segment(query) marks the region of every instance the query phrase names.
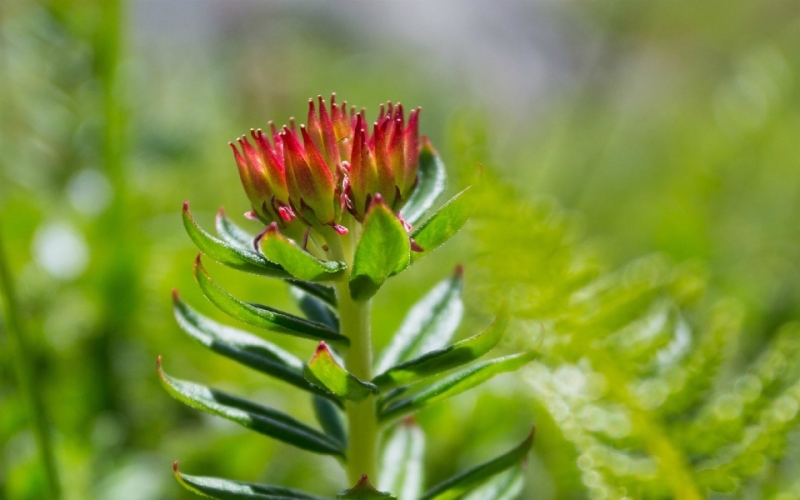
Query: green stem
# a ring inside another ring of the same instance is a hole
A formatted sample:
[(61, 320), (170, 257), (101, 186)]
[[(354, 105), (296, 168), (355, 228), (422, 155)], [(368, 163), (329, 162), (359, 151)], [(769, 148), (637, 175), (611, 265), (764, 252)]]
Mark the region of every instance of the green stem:
[[(342, 237), (335, 235), (326, 238), (330, 247), (331, 256), (337, 260), (343, 260), (348, 263), (348, 271), (336, 285), (341, 333), (349, 337), (351, 344), (345, 357), (346, 369), (361, 380), (368, 381), (372, 379), (373, 356), (370, 321), (371, 301), (358, 302), (351, 298), (349, 290), (349, 270), (352, 266), (354, 245), (358, 235), (353, 231), (349, 235)], [(360, 402), (346, 402), (346, 412), (348, 428), (347, 473), (350, 485), (355, 485), (364, 473), (374, 482), (377, 481), (377, 460), (379, 431), (376, 408), (377, 397), (368, 397)]]
[(13, 281), (7, 261), (1, 238), (0, 241), (0, 290), (2, 291), (4, 312), (12, 358), (23, 397), (27, 404), (37, 444), (45, 471), (46, 479), (46, 487), (49, 498), (57, 500), (60, 496), (60, 488), (50, 429), (48, 425), (41, 394), (38, 390), (41, 386), (37, 383), (26, 343), (26, 335), (23, 328)]

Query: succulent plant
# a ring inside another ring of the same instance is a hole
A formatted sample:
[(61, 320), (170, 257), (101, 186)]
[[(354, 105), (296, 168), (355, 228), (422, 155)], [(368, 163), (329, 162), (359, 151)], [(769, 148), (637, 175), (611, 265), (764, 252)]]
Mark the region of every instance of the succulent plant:
[[(385, 351), (374, 362), (371, 333), (371, 299), (387, 281), (447, 241), (466, 224), (472, 206), (469, 187), (433, 211), (445, 187), (445, 167), (428, 140), (419, 136), (419, 108), (410, 113), (407, 123), (402, 105), (383, 104), (370, 134), (365, 114), (335, 103), (333, 95), (329, 109), (323, 99), (309, 101), (308, 125), (277, 128), (270, 123), (271, 138), (259, 129), (231, 144), (243, 187), (253, 208), (246, 215), (266, 226), (258, 235), (249, 234), (219, 211), (215, 237), (199, 226), (184, 203), (183, 222), (189, 236), (205, 256), (234, 269), (286, 281), (305, 317), (237, 299), (211, 279), (198, 254), (193, 271), (198, 284), (207, 299), (232, 318), (263, 331), (315, 340), (307, 363), (258, 336), (211, 320), (189, 306), (174, 292), (174, 311), (178, 323), (190, 336), (218, 354), (280, 380), (311, 395), (319, 429), (279, 411), (215, 389), (167, 376), (159, 358), (158, 373), (165, 390), (185, 404), (308, 451), (337, 457), (345, 469), (349, 486), (335, 498), (360, 499), (444, 500), (449, 499), (497, 500), (517, 498), (522, 488), (521, 466), (533, 443), (533, 432), (512, 450), (423, 492), (424, 432), (411, 416), (421, 409), (468, 390), (498, 374), (518, 369), (537, 356), (534, 350), (478, 362), (501, 341), (509, 321), (503, 309), (483, 333), (452, 343), (463, 314), (463, 272), (460, 266), (413, 306)], [(182, 474), (175, 462), (175, 474), (181, 484), (198, 494), (221, 499), (317, 499), (311, 494), (279, 487)]]

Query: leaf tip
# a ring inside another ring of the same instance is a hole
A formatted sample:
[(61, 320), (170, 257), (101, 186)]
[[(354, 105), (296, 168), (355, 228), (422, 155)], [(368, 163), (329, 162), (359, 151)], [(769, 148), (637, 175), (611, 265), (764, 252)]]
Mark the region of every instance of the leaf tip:
[(189, 201), (187, 200), (186, 199), (183, 203), (182, 210), (188, 214), (189, 212)]
[(453, 274), (454, 277), (458, 279), (462, 279), (464, 274), (464, 265), (459, 263), (455, 268)]
[(156, 363), (156, 367), (159, 373), (162, 371), (162, 355), (158, 355), (157, 358)]
[(205, 275), (205, 270), (202, 263), (202, 253), (198, 252), (198, 253), (194, 261), (193, 268), (193, 272), (195, 276), (196, 278), (198, 274), (198, 272), (203, 272)]
[(179, 474), (178, 465), (179, 467), (179, 463), (176, 459), (176, 461), (174, 461), (172, 466), (174, 475), (178, 475)]

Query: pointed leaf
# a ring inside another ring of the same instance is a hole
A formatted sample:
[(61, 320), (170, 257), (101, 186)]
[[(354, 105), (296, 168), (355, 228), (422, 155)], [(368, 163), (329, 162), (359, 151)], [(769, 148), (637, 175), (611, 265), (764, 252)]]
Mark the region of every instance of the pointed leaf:
[(161, 358), (159, 357), (157, 366), (162, 385), (173, 397), (186, 404), (201, 411), (228, 419), (254, 431), (309, 451), (324, 454), (344, 456), (344, 450), (340, 444), (323, 433), (306, 425), (285, 414), (259, 404), (204, 386), (170, 377), (163, 372), (161, 365)]
[(300, 308), (308, 319), (324, 325), (335, 331), (339, 332), (339, 320), (336, 314), (324, 302), (313, 296), (295, 287), (291, 287), (290, 292)]
[(255, 305), (243, 302), (232, 296), (212, 281), (204, 268), (203, 268), (199, 255), (195, 262), (194, 275), (204, 295), (221, 310), (234, 318), (251, 325), (263, 328), (275, 332), (316, 340), (325, 340), (349, 344), (349, 339), (323, 325), (261, 305)]
[(334, 358), (325, 342), (321, 342), (311, 360), (306, 367), (305, 374), (310, 381), (327, 389), (332, 393), (347, 400), (360, 401), (372, 394), (377, 394), (377, 387), (370, 383), (361, 381), (341, 366)]
[(504, 473), (495, 477), (476, 490), (465, 496), (463, 500), (519, 500), (524, 486), (524, 478), (522, 466), (517, 466)]
[(280, 265), (269, 261), (261, 255), (254, 252), (244, 250), (212, 236), (200, 227), (194, 220), (189, 210), (189, 203), (185, 201), (182, 214), (184, 226), (189, 236), (201, 251), (217, 262), (232, 268), (260, 275), (275, 277), (291, 277)]
[(339, 493), (336, 498), (343, 500), (391, 500), (396, 498), (393, 494), (379, 491), (372, 486), (366, 474), (362, 476), (358, 483), (352, 488)]
[(376, 377), (373, 381), (382, 391), (414, 382), (418, 380), (444, 372), (476, 360), (494, 348), (502, 338), (508, 324), (508, 314), (502, 313), (489, 328), (479, 334), (444, 348), (429, 352), (415, 359), (397, 365)]
[(441, 282), (411, 308), (399, 329), (382, 355), (376, 369), (377, 373), (383, 373), (400, 363), (434, 350), (443, 348), (450, 342), (462, 319), (464, 308), (461, 297), (463, 286), (463, 273), (460, 265), (451, 277)]
[(396, 426), (386, 442), (382, 458), (379, 488), (382, 490), (395, 492), (399, 500), (417, 500), (421, 494), (424, 477), (424, 464), (425, 436), (421, 428), (411, 420), (407, 420)]
[[(517, 447), (502, 455), (492, 460), (479, 465), (436, 486), (424, 494), (419, 500), (454, 500), (460, 498), (466, 493), (484, 483), (492, 477), (510, 468), (520, 464), (527, 456), (533, 444), (534, 431)], [(491, 500), (497, 500), (495, 496)]]
[(347, 438), (344, 421), (340, 412), (336, 405), (323, 397), (315, 395), (312, 402), (316, 418), (325, 432), (327, 434), (345, 447), (347, 444)]
[(446, 179), (445, 167), (437, 153), (433, 150), (428, 141), (424, 141), (419, 154), (418, 182), (407, 202), (401, 211), (401, 216), (410, 224), (415, 226), (435, 203), (445, 189)]
[(331, 287), (315, 283), (292, 279), (286, 279), (285, 281), (293, 287), (303, 291), (312, 296), (322, 301), (329, 306), (333, 308), (337, 308), (337, 300), (335, 290)]
[(195, 476), (183, 474), (178, 469), (178, 462), (174, 462), (173, 467), (174, 475), (179, 483), (188, 490), (199, 495), (221, 500), (327, 500), (301, 491), (275, 486), (262, 485), (254, 483), (235, 481), (219, 478)]
[(461, 371), (444, 378), (421, 390), (409, 396), (392, 401), (379, 413), (379, 420), (386, 421), (400, 417), (416, 411), (428, 405), (460, 394), (482, 383), (499, 374), (516, 370), (532, 360), (538, 355), (536, 351), (522, 353), (475, 364)]
[(303, 375), (304, 363), (297, 357), (254, 335), (216, 322), (200, 314), (185, 303), (176, 292), (173, 292), (173, 309), (175, 317), (180, 327), (193, 338), (213, 351), (256, 370), (284, 381), (303, 390), (330, 398), (330, 394), (307, 381)]
[(237, 225), (227, 217), (225, 211), (221, 208), (218, 212), (215, 221), (215, 229), (222, 240), (229, 245), (240, 250), (258, 255), (254, 250), (253, 244), (255, 239), (255, 235), (251, 234)]
[(388, 277), (406, 268), (410, 261), (410, 244), (408, 236), (403, 225), (397, 217), (377, 194), (375, 199), (372, 203), (364, 221), (362, 233), (356, 248), (350, 282), (350, 291), (353, 298), (361, 301), (369, 299), (382, 285)]
[(301, 247), (296, 243), (280, 234), (276, 223), (272, 223), (267, 229), (260, 242), (261, 249), (267, 259), (278, 264), (297, 279), (305, 281), (328, 281), (333, 280), (342, 275), (347, 266), (344, 262), (319, 260)]
[(467, 187), (451, 199), (414, 231), (411, 236), (418, 246), (422, 248), (421, 252), (413, 252), (411, 258), (413, 262), (430, 253), (457, 233), (464, 225), (472, 214), (473, 206), (472, 198), (469, 194), (471, 187)]

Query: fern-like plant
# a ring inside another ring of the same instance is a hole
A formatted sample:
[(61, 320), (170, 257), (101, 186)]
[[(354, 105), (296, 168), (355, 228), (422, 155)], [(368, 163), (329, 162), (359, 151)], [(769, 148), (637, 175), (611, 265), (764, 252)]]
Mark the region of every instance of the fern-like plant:
[[(229, 294), (209, 276), (198, 254), (193, 272), (201, 290), (213, 304), (234, 319), (272, 334), (297, 336), (316, 342), (304, 361), (257, 336), (216, 322), (200, 314), (174, 294), (174, 310), (178, 323), (190, 336), (216, 353), (275, 378), (311, 395), (319, 429), (276, 410), (214, 389), (166, 375), (159, 357), (158, 374), (165, 389), (177, 399), (195, 408), (232, 421), (254, 431), (312, 452), (337, 457), (345, 469), (350, 486), (336, 498), (359, 499), (445, 500), (468, 497), (473, 500), (514, 499), (523, 487), (520, 466), (532, 446), (533, 433), (514, 449), (423, 492), (422, 462), (425, 437), (410, 415), (427, 406), (463, 392), (501, 373), (518, 369), (535, 357), (533, 350), (485, 361), (476, 361), (494, 348), (503, 336), (508, 320), (503, 311), (486, 331), (452, 344), (463, 313), (461, 269), (436, 286), (414, 305), (388, 347), (374, 362), (371, 335), (370, 301), (387, 279), (400, 273), (449, 239), (467, 222), (472, 201), (468, 187), (426, 218), (445, 188), (445, 168), (429, 142), (418, 135), (419, 108), (406, 118), (401, 104), (383, 106), (370, 134), (364, 114), (335, 103), (335, 95), (329, 104), (310, 100), (307, 126), (271, 128), (271, 137), (259, 130), (231, 145), (243, 185), (253, 208), (248, 216), (267, 226), (258, 236), (249, 235), (220, 211), (216, 221), (217, 236), (213, 236), (196, 224), (186, 202), (182, 217), (189, 236), (205, 256), (237, 270), (286, 281), (306, 317), (300, 317), (263, 305), (244, 302)], [(287, 488), (182, 474), (175, 463), (175, 474), (181, 484), (199, 494), (218, 499), (314, 499), (319, 497)]]
[[(526, 368), (523, 375), (532, 389), (532, 397), (541, 403), (567, 442), (574, 446), (581, 479), (593, 499), (701, 499), (725, 494), (741, 498), (800, 498), (796, 470), (781, 471), (781, 463), (786, 464), (786, 445), (800, 421), (800, 328), (796, 323), (783, 326), (761, 352), (735, 356), (742, 332), (742, 312), (734, 301), (713, 299), (705, 289), (705, 275), (694, 265), (673, 265), (660, 256), (639, 259), (614, 272), (604, 271), (571, 240), (567, 218), (553, 205), (532, 206), (519, 202), (509, 190), (486, 189), (479, 205), (486, 207), (476, 225), (480, 240), (503, 250), (501, 257), (490, 248), (483, 248), (478, 271), (488, 273), (477, 280), (488, 285), (481, 295), (507, 301), (510, 312), (526, 327), (540, 336), (521, 339), (523, 343), (538, 342), (542, 356)], [(526, 226), (526, 232), (508, 233), (492, 226), (492, 220), (504, 220), (509, 226)]]

